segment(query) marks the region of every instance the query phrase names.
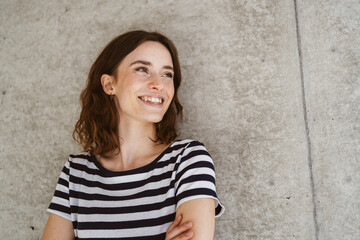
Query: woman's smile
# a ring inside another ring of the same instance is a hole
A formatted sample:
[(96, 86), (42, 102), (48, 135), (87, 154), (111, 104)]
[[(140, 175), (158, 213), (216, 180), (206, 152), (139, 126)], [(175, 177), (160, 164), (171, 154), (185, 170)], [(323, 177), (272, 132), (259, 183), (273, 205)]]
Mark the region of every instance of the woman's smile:
[(161, 96), (143, 95), (145, 96), (139, 96), (138, 98), (143, 102), (150, 105), (150, 106), (154, 105), (155, 106), (162, 106), (164, 101), (164, 98)]

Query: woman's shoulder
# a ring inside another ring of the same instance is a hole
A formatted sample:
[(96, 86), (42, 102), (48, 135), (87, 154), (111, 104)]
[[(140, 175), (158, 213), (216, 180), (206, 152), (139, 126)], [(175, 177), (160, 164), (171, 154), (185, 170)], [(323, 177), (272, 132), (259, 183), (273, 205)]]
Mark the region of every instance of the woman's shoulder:
[(175, 142), (171, 145), (174, 146), (181, 146), (182, 148), (186, 148), (196, 146), (201, 146), (205, 147), (203, 143), (199, 141), (192, 139), (177, 139), (179, 140), (175, 140)]
[(90, 173), (96, 173), (99, 169), (96, 158), (97, 157), (89, 152), (79, 152), (81, 153), (71, 154), (69, 155), (68, 160), (65, 165), (65, 167), (69, 169), (70, 173), (72, 170), (83, 171)]
[(181, 152), (181, 155), (185, 156), (202, 155), (206, 155), (210, 156), (210, 155), (204, 144), (202, 142), (192, 139), (185, 139), (181, 140), (176, 140), (171, 146), (172, 149)]
[(82, 161), (89, 160), (91, 159), (92, 155), (90, 152), (84, 151), (86, 152), (83, 152), (72, 154), (69, 155), (69, 161), (73, 161), (78, 160)]
[(94, 158), (97, 158), (89, 152), (79, 152), (81, 153), (71, 154), (70, 154), (68, 158), (68, 162), (71, 164), (84, 165), (94, 164)]

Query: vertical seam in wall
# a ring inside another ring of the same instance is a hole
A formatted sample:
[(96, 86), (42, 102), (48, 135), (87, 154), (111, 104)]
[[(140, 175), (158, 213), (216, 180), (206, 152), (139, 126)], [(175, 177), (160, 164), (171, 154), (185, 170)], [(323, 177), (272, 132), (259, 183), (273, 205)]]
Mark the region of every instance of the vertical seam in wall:
[(303, 67), (302, 48), (300, 32), (299, 27), (297, 0), (294, 0), (294, 6), (296, 26), (297, 40), (298, 53), (299, 59), (299, 63), (301, 83), (302, 91), (302, 97), (304, 117), (305, 127), (306, 133), (307, 149), (308, 167), (309, 165), (310, 180), (312, 197), (313, 209), (313, 216), (315, 228), (315, 239), (318, 240), (319, 238), (319, 228), (317, 216), (316, 194), (315, 189), (313, 169), (313, 164), (311, 150), (311, 142), (309, 130), (309, 125), (307, 111), (306, 97), (304, 79)]

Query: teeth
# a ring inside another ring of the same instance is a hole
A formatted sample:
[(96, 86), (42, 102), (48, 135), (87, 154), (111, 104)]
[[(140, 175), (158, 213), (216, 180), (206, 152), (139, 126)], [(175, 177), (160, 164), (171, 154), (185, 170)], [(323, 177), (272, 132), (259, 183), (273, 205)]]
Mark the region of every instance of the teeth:
[(154, 103), (156, 104), (160, 104), (164, 101), (160, 98), (150, 97), (144, 96), (140, 98), (143, 99), (141, 100), (148, 102)]

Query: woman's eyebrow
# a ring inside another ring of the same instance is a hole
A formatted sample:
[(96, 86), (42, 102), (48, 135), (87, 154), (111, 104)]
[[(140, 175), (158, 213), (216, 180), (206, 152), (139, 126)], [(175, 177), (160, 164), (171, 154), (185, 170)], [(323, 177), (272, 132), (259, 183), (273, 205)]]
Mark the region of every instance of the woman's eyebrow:
[(162, 67), (165, 69), (166, 69), (174, 71), (172, 66), (166, 65)]
[[(152, 65), (151, 62), (143, 60), (137, 60), (133, 62), (128, 66), (131, 66), (137, 64), (142, 64), (147, 66), (151, 66)], [(166, 65), (162, 67), (164, 68), (162, 69), (166, 69), (174, 71), (172, 66), (168, 65)]]
[(136, 65), (134, 64), (139, 64), (148, 65), (146, 66), (152, 65), (150, 62), (143, 60), (137, 60), (133, 62), (128, 66)]

